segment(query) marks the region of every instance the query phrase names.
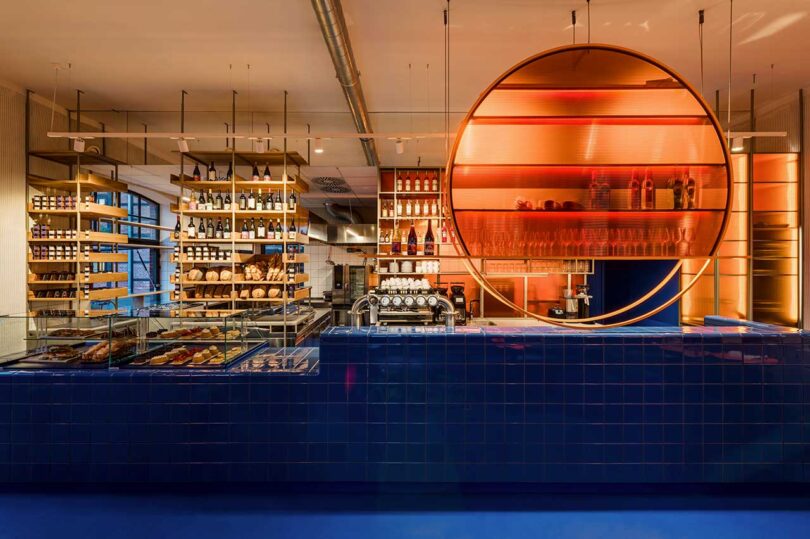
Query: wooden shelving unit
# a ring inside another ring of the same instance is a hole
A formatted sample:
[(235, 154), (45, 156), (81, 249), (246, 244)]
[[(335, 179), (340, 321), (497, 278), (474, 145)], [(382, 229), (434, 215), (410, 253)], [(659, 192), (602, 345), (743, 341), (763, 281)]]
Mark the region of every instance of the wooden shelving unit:
[[(376, 259), (376, 270), (380, 277), (402, 275), (406, 275), (401, 272), (380, 272), (381, 266), (385, 271), (390, 260), (434, 261), (455, 253), (449, 245), (442, 242), (442, 230), (445, 225), (444, 216), (444, 202), (442, 198), (442, 185), (444, 172), (441, 168), (429, 167), (381, 168), (378, 186), (378, 200), (377, 227), (378, 233), (376, 254), (368, 257)], [(435, 255), (427, 257), (423, 255), (424, 239), (427, 229), (428, 221), (431, 221), (435, 244)], [(417, 232), (419, 253), (415, 256), (407, 256), (407, 237), (412, 221)], [(406, 239), (402, 243), (402, 255), (391, 255), (393, 236), (398, 233)], [(407, 275), (415, 278), (435, 277), (438, 272), (408, 272)], [(426, 216), (422, 207), (426, 201), (428, 212)], [(421, 205), (417, 215), (415, 208), (416, 203)], [(412, 208), (409, 214), (407, 209), (409, 204)], [(417, 180), (419, 184), (418, 190), (416, 186)], [(428, 181), (426, 190), (425, 179)]]
[[(186, 165), (182, 165), (180, 174), (171, 176), (170, 182), (179, 188), (178, 202), (170, 207), (172, 212), (178, 215), (181, 223), (180, 235), (175, 238), (176, 250), (171, 260), (178, 265), (172, 280), (174, 287), (173, 299), (181, 304), (177, 315), (204, 310), (229, 311), (272, 305), (287, 305), (309, 297), (308, 276), (301, 265), (309, 261), (309, 255), (301, 252), (309, 242), (308, 236), (299, 232), (293, 240), (289, 236), (289, 227), (294, 221), (297, 229), (308, 228), (309, 214), (301, 202), (301, 195), (308, 192), (308, 185), (300, 179), (300, 166), (307, 163), (298, 153), (275, 152), (260, 154), (248, 152), (196, 152), (183, 155), (200, 167), (202, 179), (197, 181), (185, 172)], [(232, 276), (242, 275), (242, 265), (272, 258), (273, 254), (263, 254), (264, 246), (275, 246), (279, 248), (282, 278), (259, 281), (236, 279), (209, 281), (196, 281), (188, 278), (188, 272), (193, 269), (207, 270), (215, 268), (229, 270)], [(229, 222), (232, 237), (188, 238), (188, 219), (192, 217), (197, 226), (200, 219)], [(256, 197), (261, 189), (261, 196), (281, 194), (282, 209), (242, 210), (239, 205), (240, 194), (252, 191)], [(280, 223), (283, 230), (282, 238), (239, 238), (242, 222), (258, 221), (264, 219), (266, 227)], [(189, 207), (189, 201), (198, 199), (201, 192), (206, 194), (210, 191), (214, 196), (230, 194), (231, 208), (211, 210)], [(279, 289), (278, 297), (248, 298), (239, 297), (239, 291), (251, 285)], [(210, 248), (214, 250), (229, 252), (227, 261), (214, 258), (204, 259), (189, 256), (189, 250)], [(232, 177), (208, 181), (206, 170), (211, 161), (220, 169), (232, 168)], [(216, 286), (220, 297), (201, 297), (194, 292), (210, 286)], [(251, 173), (254, 163), (258, 166), (261, 177), (257, 182), (242, 176), (240, 172)], [(270, 167), (273, 180), (263, 180), (264, 166)], [(295, 207), (290, 208), (289, 199), (293, 192), (297, 200)]]
[[(33, 152), (28, 155), (63, 165), (68, 166), (68, 178), (51, 178), (27, 174), (28, 198), (27, 210), (29, 230), (27, 237), (28, 293), (29, 311), (32, 316), (55, 310), (80, 316), (98, 316), (115, 311), (91, 308), (94, 301), (110, 301), (117, 310), (117, 299), (128, 294), (128, 287), (116, 285), (129, 279), (126, 272), (110, 271), (106, 264), (127, 263), (128, 255), (118, 251), (118, 246), (128, 242), (128, 236), (119, 233), (119, 220), (127, 218), (127, 210), (113, 205), (98, 203), (97, 193), (111, 193), (113, 201), (117, 204), (119, 194), (128, 190), (125, 183), (82, 169), (93, 164), (118, 166), (118, 162), (103, 156), (77, 154), (73, 152)], [(63, 290), (71, 297), (47, 297)], [(67, 279), (50, 279), (57, 274)]]

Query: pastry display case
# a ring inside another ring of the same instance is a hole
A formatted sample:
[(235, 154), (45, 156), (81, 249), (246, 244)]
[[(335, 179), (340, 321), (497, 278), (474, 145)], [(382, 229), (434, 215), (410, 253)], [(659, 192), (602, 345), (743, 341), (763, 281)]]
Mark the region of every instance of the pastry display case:
[(105, 368), (135, 351), (138, 337), (132, 328), (117, 325), (115, 316), (86, 317), (82, 316), (62, 316), (54, 317), (38, 315), (21, 314), (0, 317), (0, 343), (4, 352), (0, 359), (0, 368), (29, 370)]
[(217, 317), (177, 316), (170, 312), (154, 313), (150, 316), (122, 315), (115, 317), (114, 325), (119, 331), (124, 329), (135, 336), (134, 343), (131, 353), (111, 363), (115, 367), (138, 369), (223, 369), (232, 365), (263, 342), (256, 338), (250, 339), (244, 323), (245, 319), (242, 313), (229, 314)]

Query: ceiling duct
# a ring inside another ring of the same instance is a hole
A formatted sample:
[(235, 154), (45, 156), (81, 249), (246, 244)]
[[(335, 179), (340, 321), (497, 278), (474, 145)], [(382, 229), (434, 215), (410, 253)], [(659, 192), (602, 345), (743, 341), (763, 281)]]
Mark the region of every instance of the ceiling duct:
[(377, 239), (377, 228), (376, 224), (343, 224), (339, 225), (327, 225), (327, 243), (331, 245), (376, 245)]
[[(358, 133), (372, 133), (371, 123), (364, 96), (343, 13), (340, 0), (312, 0), (312, 4), (329, 51), (350, 110)], [(366, 159), (369, 166), (379, 166), (379, 159), (375, 144), (373, 139), (360, 139), (362, 144)]]
[(350, 208), (342, 205), (331, 202), (325, 202), (324, 206), (328, 215), (332, 217), (340, 223), (351, 224), (358, 224), (362, 221), (361, 217)]

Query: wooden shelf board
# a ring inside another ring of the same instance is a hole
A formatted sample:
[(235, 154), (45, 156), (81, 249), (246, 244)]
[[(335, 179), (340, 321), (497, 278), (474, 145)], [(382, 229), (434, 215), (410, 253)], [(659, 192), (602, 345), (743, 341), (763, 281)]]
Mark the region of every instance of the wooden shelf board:
[(124, 296), (128, 295), (128, 289), (124, 287), (120, 287), (118, 288), (106, 288), (90, 290), (88, 294), (88, 300), (102, 300), (118, 298)]
[(76, 180), (53, 179), (35, 175), (28, 175), (28, 184), (39, 187), (55, 189), (63, 191), (76, 192), (80, 186), (82, 192), (90, 193), (97, 192), (124, 192), (128, 191), (128, 187), (125, 183), (106, 178), (90, 173), (79, 173)]
[[(309, 212), (298, 203), (295, 210), (284, 209), (279, 211), (273, 210), (242, 210), (236, 209), (224, 210), (201, 210), (197, 209), (191, 210), (182, 207), (182, 214), (192, 217), (232, 217), (237, 220), (241, 220), (253, 218), (266, 217), (280, 218), (286, 215), (303, 218), (308, 216)], [(176, 214), (181, 213), (181, 208), (176, 204), (172, 204), (170, 208), (172, 212)]]
[(29, 232), (28, 237), (28, 243), (96, 243), (127, 244), (129, 237), (123, 234), (117, 234), (94, 231), (79, 231), (77, 237), (69, 239), (65, 238), (34, 238)]
[(108, 165), (112, 166), (125, 164), (124, 162), (113, 158), (98, 154), (88, 153), (81, 153), (68, 150), (64, 151), (31, 150), (29, 155), (61, 164), (75, 166), (79, 161), (82, 166), (93, 165)]
[[(278, 151), (274, 151), (262, 153), (237, 151), (238, 152), (224, 151), (196, 151), (192, 152), (186, 152), (185, 155), (198, 163), (207, 165), (212, 161), (219, 163), (226, 163), (235, 160), (237, 166), (247, 166), (252, 167), (256, 162), (262, 170), (265, 165), (274, 166), (282, 166), (284, 162), (284, 152)], [(309, 164), (301, 155), (296, 152), (287, 152), (287, 162), (288, 166), (301, 166)]]
[(263, 189), (268, 188), (272, 191), (284, 190), (285, 185), (288, 191), (291, 190), (297, 193), (305, 193), (309, 192), (309, 186), (301, 180), (286, 182), (273, 180), (268, 182), (263, 180), (257, 181), (252, 181), (238, 177), (233, 181), (208, 181), (204, 179), (199, 181), (194, 181), (191, 176), (185, 175), (182, 181), (178, 175), (171, 175), (170, 183), (179, 187), (190, 190), (211, 189), (212, 191), (225, 192), (237, 191), (243, 189)]
[[(308, 236), (302, 235), (297, 235), (297, 240), (259, 239), (195, 239), (182, 238), (182, 243), (199, 244), (211, 243), (244, 245), (249, 244), (277, 245), (292, 244), (308, 244), (309, 240)], [(173, 240), (177, 243), (179, 240)]]
[(38, 209), (34, 209), (33, 203), (29, 203), (28, 208), (29, 214), (38, 215), (77, 216), (80, 214), (82, 218), (92, 219), (95, 218), (117, 218), (122, 219), (128, 217), (128, 210), (124, 208), (119, 208), (102, 204), (79, 202), (76, 209), (58, 209), (54, 210)]

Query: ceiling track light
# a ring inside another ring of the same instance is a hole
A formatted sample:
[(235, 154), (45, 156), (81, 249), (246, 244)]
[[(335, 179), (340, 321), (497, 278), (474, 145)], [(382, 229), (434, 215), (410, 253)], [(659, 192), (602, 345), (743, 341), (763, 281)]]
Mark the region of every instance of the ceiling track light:
[(73, 149), (75, 152), (82, 153), (85, 151), (86, 145), (84, 138), (78, 137), (74, 140), (73, 145)]
[(189, 152), (189, 148), (188, 141), (184, 138), (179, 138), (177, 141), (179, 153), (185, 153)]
[(255, 152), (258, 153), (265, 153), (267, 141), (263, 138), (260, 138), (255, 141)]
[(315, 138), (313, 151), (317, 154), (321, 154), (324, 153), (323, 145), (322, 144), (322, 140), (319, 138)]
[(731, 150), (733, 152), (742, 152), (744, 149), (744, 138), (742, 137), (736, 137), (732, 139)]
[(398, 139), (395, 141), (395, 145), (396, 153), (399, 155), (404, 154), (405, 148), (404, 142), (402, 139)]

